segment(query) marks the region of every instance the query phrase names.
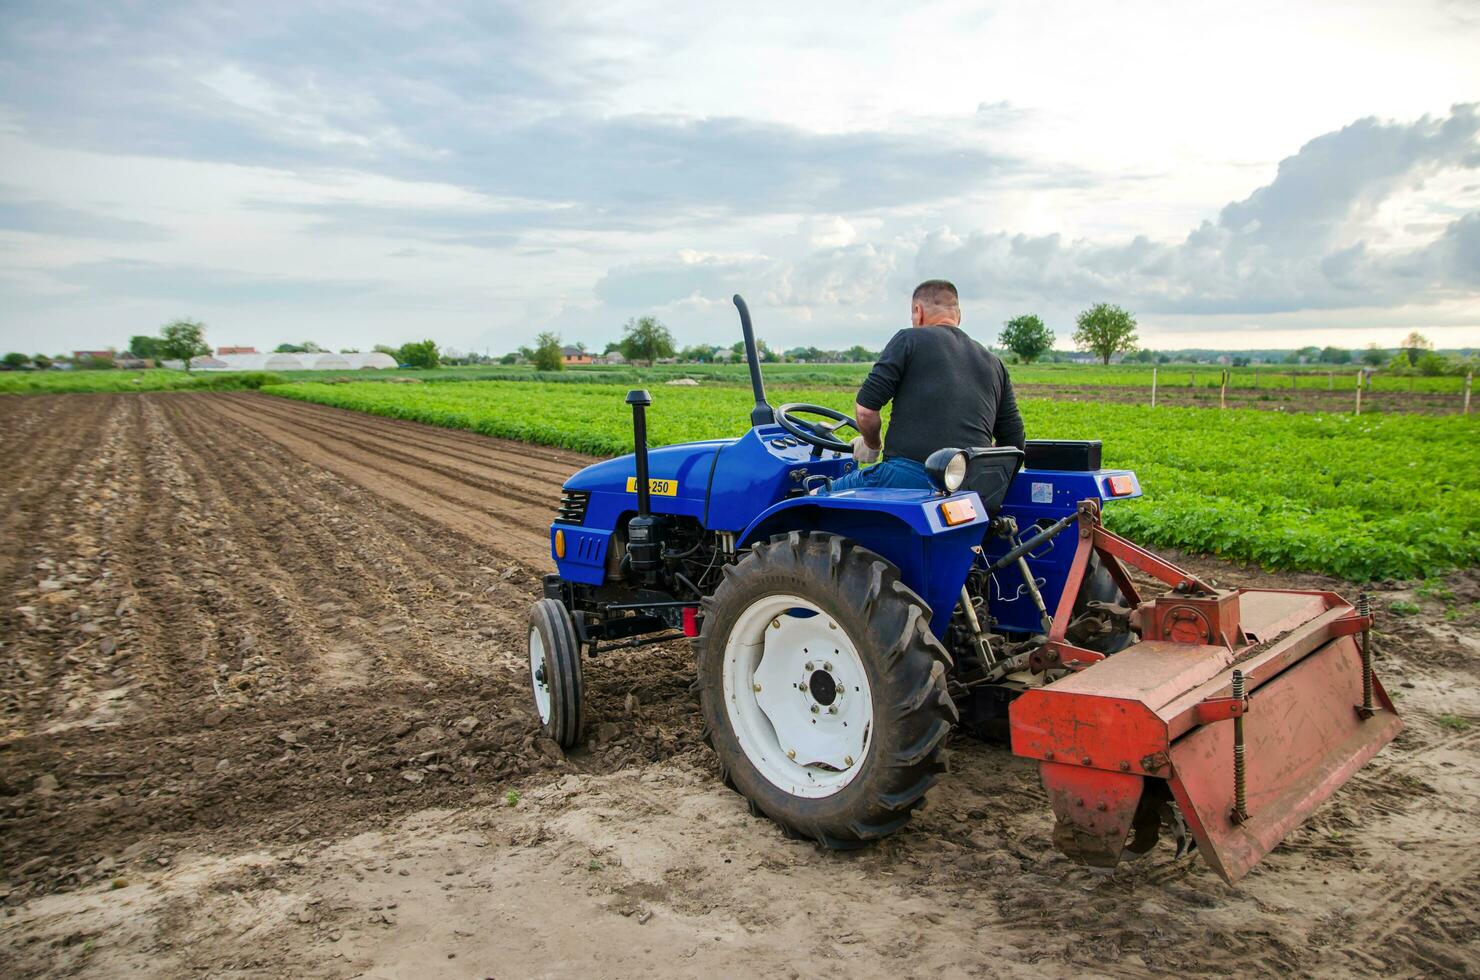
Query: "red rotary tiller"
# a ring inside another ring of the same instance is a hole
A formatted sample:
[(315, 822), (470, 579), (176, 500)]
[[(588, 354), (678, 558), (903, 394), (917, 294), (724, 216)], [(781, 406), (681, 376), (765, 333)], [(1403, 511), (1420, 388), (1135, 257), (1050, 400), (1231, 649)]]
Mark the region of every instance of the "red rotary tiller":
[[(1074, 673), (1022, 694), (1010, 707), (1012, 749), (1037, 761), (1056, 816), (1055, 843), (1067, 854), (1094, 866), (1114, 866), (1126, 850), (1144, 854), (1167, 822), (1189, 837), (1217, 873), (1230, 883), (1239, 879), (1400, 731), (1403, 725), (1372, 669), (1370, 633), (1373, 621), (1364, 596), (1356, 609), (1333, 592), (1253, 589), (1220, 590), (1103, 528), (1097, 500), (1079, 503), (1077, 552), (1047, 644), (1033, 656), (1034, 671), (1067, 667)], [(1129, 603), (1102, 610), (1140, 634), (1141, 641), (1110, 657), (1068, 643), (1064, 631), (1092, 554), (1097, 554)], [(1161, 596), (1142, 600), (1124, 566), (1139, 568), (1171, 587)]]

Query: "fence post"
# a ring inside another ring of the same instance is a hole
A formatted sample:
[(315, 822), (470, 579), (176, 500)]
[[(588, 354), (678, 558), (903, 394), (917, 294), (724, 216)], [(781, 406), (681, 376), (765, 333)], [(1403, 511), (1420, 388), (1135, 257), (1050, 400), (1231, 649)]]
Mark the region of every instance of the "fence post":
[(1226, 397), (1229, 375), (1229, 371), (1223, 370), (1220, 381), (1220, 409), (1226, 409)]
[(1466, 375), (1464, 385), (1463, 408), (1463, 414), (1467, 416), (1471, 411), (1471, 400), (1473, 377), (1473, 370)]
[(1360, 417), (1362, 406), (1362, 399), (1365, 375), (1366, 371), (1359, 371), (1357, 377), (1355, 414)]
[[(1153, 366), (1153, 371), (1151, 391), (1151, 407), (1156, 408), (1157, 393), (1158, 369)], [(1468, 397), (1466, 403), (1468, 407)]]

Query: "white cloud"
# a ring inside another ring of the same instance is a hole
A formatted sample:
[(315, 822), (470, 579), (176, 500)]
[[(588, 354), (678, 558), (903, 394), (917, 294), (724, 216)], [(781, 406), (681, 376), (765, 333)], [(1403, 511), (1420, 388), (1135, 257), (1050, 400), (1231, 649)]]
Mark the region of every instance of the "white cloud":
[(1436, 329), (1455, 343), (1480, 343), (1474, 112), (1449, 105), (1480, 94), (1480, 20), (1467, 5), (1358, 3), (1120, 4), (833, 3), (687, 7), (645, 2), (522, 5), (406, 4), (348, 12), (332, 4), (268, 1), (250, 8), (153, 6), (109, 9), (12, 3), (0, 49), (0, 347), (44, 337), (80, 347), (110, 342), (188, 310), (239, 340), (274, 343), (284, 335), (357, 345), (435, 333), (453, 346), (511, 348), (547, 324), (592, 343), (614, 336), (625, 317), (654, 309), (672, 318), (682, 338), (718, 340), (734, 332), (728, 294), (743, 290), (769, 331), (813, 343), (880, 342), (903, 318), (907, 290), (924, 275), (958, 275), (981, 330), (1029, 304), (1062, 321), (1087, 300), (1118, 297), (1139, 306), (1147, 338), (1256, 331), (1271, 344), (1311, 331)]

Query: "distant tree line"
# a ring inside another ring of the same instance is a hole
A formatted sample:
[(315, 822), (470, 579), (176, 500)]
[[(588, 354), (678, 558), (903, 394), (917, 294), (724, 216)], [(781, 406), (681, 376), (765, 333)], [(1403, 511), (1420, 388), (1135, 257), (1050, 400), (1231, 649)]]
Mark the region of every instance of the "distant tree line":
[[(1438, 354), (1430, 340), (1415, 331), (1406, 336), (1395, 350), (1371, 344), (1359, 352), (1336, 346), (1308, 346), (1292, 351), (1223, 352), (1214, 350), (1174, 352), (1182, 362), (1229, 364), (1236, 367), (1262, 363), (1341, 366), (1356, 364), (1400, 374), (1444, 375), (1474, 370), (1475, 357)], [(589, 352), (584, 342), (566, 346), (557, 332), (544, 331), (529, 345), (499, 356), (443, 350), (431, 339), (392, 346), (377, 344), (372, 350), (390, 355), (401, 366), (427, 369), (450, 365), (529, 363), (542, 371), (559, 371)], [(617, 356), (634, 364), (740, 362), (745, 357), (743, 340), (725, 346), (698, 344), (678, 348), (671, 329), (654, 316), (629, 318), (620, 340), (607, 343), (599, 357)], [(1135, 316), (1119, 306), (1100, 302), (1077, 315), (1072, 340), (1075, 348), (1107, 364), (1118, 356), (1122, 363), (1168, 364), (1174, 355), (1139, 346)], [(131, 336), (126, 354), (145, 362), (181, 361), (188, 371), (192, 359), (213, 353), (204, 340), (205, 324), (187, 318), (166, 323), (157, 334)], [(997, 338), (998, 348), (1018, 363), (1077, 360), (1074, 355), (1055, 350), (1056, 335), (1036, 313), (1024, 313), (1005, 322)], [(758, 354), (765, 363), (872, 363), (879, 353), (859, 344), (840, 351), (800, 345), (780, 352), (758, 337)], [(0, 357), (0, 370), (29, 370), (65, 366), (82, 369), (117, 368), (112, 347), (105, 351), (79, 356), (8, 353)], [(280, 343), (273, 351), (280, 353), (320, 353), (328, 350), (312, 340)], [(351, 348), (340, 353), (359, 353)]]

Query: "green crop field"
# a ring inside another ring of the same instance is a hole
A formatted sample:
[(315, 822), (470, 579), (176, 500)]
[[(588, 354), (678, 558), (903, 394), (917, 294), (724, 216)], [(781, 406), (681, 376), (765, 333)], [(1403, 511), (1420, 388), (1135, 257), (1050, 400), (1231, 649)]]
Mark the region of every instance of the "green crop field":
[(285, 375), (261, 372), (186, 372), (164, 369), (142, 371), (100, 370), (15, 372), (0, 373), (0, 394), (85, 393), (191, 390), (239, 390), (260, 388), (265, 384), (282, 384), (289, 380)]
[[(1143, 499), (1106, 507), (1108, 525), (1147, 545), (1180, 547), (1281, 568), (1321, 571), (1356, 580), (1421, 577), (1480, 562), (1480, 435), (1475, 417), (1371, 416), (1230, 412), (1030, 399), (1022, 401), (1031, 438), (1103, 439), (1105, 466), (1135, 469), (1146, 491)], [(398, 385), (371, 382), (281, 384), (263, 389), (271, 394), (602, 455), (630, 452), (630, 418), (621, 384), (483, 382)], [(648, 426), (653, 445), (736, 434), (745, 426), (750, 395), (743, 387), (707, 386), (692, 388), (656, 388)], [(853, 391), (844, 387), (787, 389), (784, 398), (851, 410)]]
[[(521, 380), (566, 383), (646, 383), (686, 377), (707, 382), (748, 386), (748, 368), (743, 364), (660, 364), (651, 366), (607, 365), (573, 366), (559, 372), (537, 372), (526, 366), (485, 366), (398, 373), (430, 380)], [(1230, 389), (1279, 392), (1292, 390), (1354, 390), (1358, 369), (1352, 366), (1329, 368), (1323, 366), (1222, 368), (1210, 365), (1164, 365), (1156, 368), (1156, 383), (1163, 388), (1219, 388), (1223, 371), (1228, 371)], [(1010, 375), (1016, 384), (1151, 387), (1154, 368), (1145, 365), (1035, 364), (1009, 366)], [(768, 385), (857, 385), (870, 369), (871, 364), (790, 364), (768, 364), (764, 367)], [(1426, 376), (1379, 371), (1371, 376), (1369, 390), (1381, 392), (1459, 393), (1465, 381), (1460, 375)]]

